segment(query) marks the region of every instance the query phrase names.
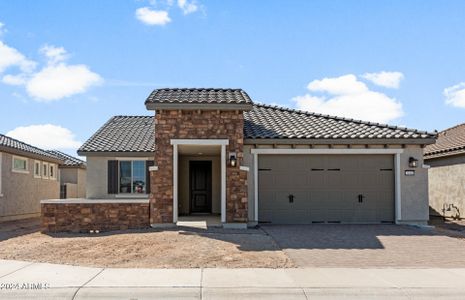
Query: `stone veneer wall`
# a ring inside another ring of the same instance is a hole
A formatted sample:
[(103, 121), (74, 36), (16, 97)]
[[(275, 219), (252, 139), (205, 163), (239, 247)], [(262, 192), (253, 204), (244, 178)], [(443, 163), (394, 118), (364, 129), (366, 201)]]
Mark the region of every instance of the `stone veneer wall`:
[(173, 147), (170, 142), (171, 139), (229, 139), (229, 144), (226, 148), (226, 155), (234, 151), (237, 155), (238, 163), (236, 167), (227, 166), (226, 179), (226, 200), (227, 222), (247, 222), (247, 173), (239, 169), (243, 156), (243, 133), (244, 121), (242, 111), (228, 111), (204, 110), (200, 111), (176, 110), (157, 110), (155, 117), (155, 165), (158, 166), (158, 171), (151, 172), (150, 218), (150, 223), (173, 223)]
[(41, 203), (41, 218), (42, 232), (67, 232), (84, 233), (93, 230), (106, 231), (145, 228), (150, 227), (149, 218), (149, 203), (71, 203)]

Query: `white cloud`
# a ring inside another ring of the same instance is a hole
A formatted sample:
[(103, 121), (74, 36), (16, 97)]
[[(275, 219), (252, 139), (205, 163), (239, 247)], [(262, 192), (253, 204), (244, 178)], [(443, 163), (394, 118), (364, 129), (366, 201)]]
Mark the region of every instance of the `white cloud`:
[(465, 108), (465, 82), (462, 82), (458, 84), (448, 88), (444, 89), (443, 93), (446, 99), (446, 104), (456, 107), (463, 108)]
[(370, 81), (379, 86), (390, 88), (395, 88), (395, 89), (399, 88), (400, 82), (404, 77), (403, 73), (399, 72), (391, 72), (381, 71), (383, 72), (373, 73), (366, 73), (362, 75), (362, 78), (366, 79)]
[[(358, 80), (356, 76), (352, 74), (342, 76), (333, 78), (325, 78), (321, 80), (315, 80), (309, 83), (307, 87), (311, 93), (301, 96), (297, 96), (292, 99), (296, 104), (297, 108), (304, 110), (325, 114), (369, 121), (383, 123), (387, 123), (400, 117), (404, 114), (402, 108), (402, 104), (397, 100), (379, 92), (369, 90), (367, 86), (362, 82)], [(324, 95), (315, 95), (315, 92), (322, 92)]]
[(136, 10), (136, 18), (145, 24), (150, 25), (160, 25), (162, 26), (172, 21), (168, 15), (168, 12), (163, 10), (153, 10), (148, 7), (143, 7)]
[(26, 89), (29, 95), (36, 98), (40, 101), (48, 102), (64, 98), (87, 91), (92, 86), (100, 84), (103, 80), (99, 75), (93, 72), (86, 65), (68, 65), (62, 63), (52, 66), (48, 66), (33, 75), (26, 85)]
[(69, 56), (64, 48), (48, 45), (41, 47), (39, 52), (44, 55), (48, 64), (38, 71), (34, 71), (36, 63), (28, 59), (18, 51), (0, 42), (0, 73), (10, 67), (14, 66), (18, 66), (22, 72), (17, 74), (6, 74), (1, 78), (1, 82), (8, 85), (25, 86), (28, 94), (38, 101), (48, 102), (61, 99), (85, 92), (92, 86), (100, 84), (103, 80), (99, 74), (92, 72), (88, 66), (84, 65), (69, 65), (66, 61)]
[(309, 83), (307, 87), (310, 91), (326, 92), (330, 94), (336, 95), (353, 94), (366, 92), (368, 89), (364, 83), (357, 80), (356, 76), (352, 74), (346, 75), (334, 78), (326, 78), (319, 80), (315, 80)]
[(76, 140), (74, 134), (68, 129), (57, 125), (47, 124), (42, 124), (40, 125), (34, 125), (18, 127), (6, 133), (6, 135), (19, 140), (47, 150), (54, 149), (78, 149), (82, 143)]
[(196, 12), (198, 9), (198, 7), (195, 0), (190, 1), (190, 2), (187, 0), (178, 0), (177, 2), (178, 6), (183, 12), (184, 16), (185, 15)]
[(63, 61), (67, 59), (68, 57), (67, 51), (62, 47), (57, 47), (48, 45), (44, 45), (40, 50), (41, 53), (47, 58), (48, 62), (48, 64), (55, 64)]
[(9, 74), (4, 76), (3, 75), (2, 82), (9, 85), (24, 85), (27, 81), (27, 79), (25, 75), (24, 74), (12, 75)]
[(22, 54), (17, 50), (7, 45), (0, 41), (0, 73), (4, 72), (8, 68), (16, 66), (20, 68), (24, 72), (29, 72), (33, 70), (36, 66), (35, 62), (29, 60)]

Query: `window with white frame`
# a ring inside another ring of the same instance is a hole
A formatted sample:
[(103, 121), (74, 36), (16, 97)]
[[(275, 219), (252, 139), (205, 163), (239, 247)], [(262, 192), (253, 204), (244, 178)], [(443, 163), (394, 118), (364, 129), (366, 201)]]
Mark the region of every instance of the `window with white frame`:
[(49, 178), (52, 179), (57, 179), (57, 176), (56, 171), (57, 173), (56, 165), (54, 164), (49, 164)]
[(24, 173), (28, 173), (28, 159), (23, 157), (15, 156), (13, 156), (12, 163), (12, 171), (15, 172)]
[(42, 166), (42, 178), (47, 179), (49, 178), (49, 172), (48, 174), (49, 169), (49, 167), (48, 169), (49, 164), (44, 162)]
[(140, 194), (146, 193), (146, 166), (145, 161), (139, 160), (132, 161), (119, 161), (119, 193), (123, 193)]
[(34, 177), (37, 178), (41, 178), (41, 162), (36, 160), (34, 162)]

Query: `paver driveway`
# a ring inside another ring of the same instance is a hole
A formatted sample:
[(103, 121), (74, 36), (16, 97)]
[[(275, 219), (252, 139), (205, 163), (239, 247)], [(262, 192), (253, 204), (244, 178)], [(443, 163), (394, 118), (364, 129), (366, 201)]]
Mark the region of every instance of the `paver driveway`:
[(465, 268), (465, 240), (442, 235), (431, 229), (424, 229), (411, 226), (391, 225), (369, 225), (315, 224), (313, 225), (270, 225), (262, 226), (263, 230), (272, 236), (281, 248), (285, 251), (298, 267), (356, 267), (360, 268), (385, 267), (404, 268), (408, 267), (419, 268), (439, 267), (446, 268)]

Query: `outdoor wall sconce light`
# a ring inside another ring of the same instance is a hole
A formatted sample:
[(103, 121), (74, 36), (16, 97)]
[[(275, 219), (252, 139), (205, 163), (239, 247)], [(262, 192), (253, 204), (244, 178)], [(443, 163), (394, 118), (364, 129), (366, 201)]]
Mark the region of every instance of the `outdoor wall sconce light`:
[(229, 163), (231, 167), (236, 167), (237, 163), (236, 153), (232, 152), (233, 153), (230, 153)]
[(418, 165), (418, 160), (413, 157), (410, 157), (409, 160), (409, 167), (414, 168), (416, 168)]

